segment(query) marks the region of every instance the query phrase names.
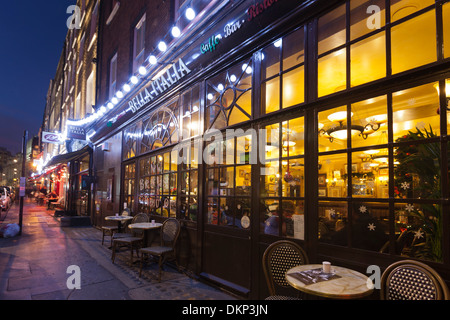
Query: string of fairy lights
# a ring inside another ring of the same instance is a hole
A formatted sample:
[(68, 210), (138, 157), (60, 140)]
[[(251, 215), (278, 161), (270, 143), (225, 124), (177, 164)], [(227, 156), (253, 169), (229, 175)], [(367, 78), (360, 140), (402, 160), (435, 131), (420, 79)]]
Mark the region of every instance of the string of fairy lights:
[[(161, 58), (168, 49), (168, 43), (178, 38), (182, 35), (182, 31), (180, 29), (180, 19), (187, 19), (187, 24), (196, 18), (197, 14), (193, 6), (193, 0), (186, 7), (184, 11), (184, 15), (180, 15), (166, 34), (157, 44), (155, 48), (145, 61), (143, 65), (137, 68), (137, 71), (131, 76), (127, 82), (123, 84), (111, 98), (104, 104), (97, 108), (95, 112), (82, 119), (76, 120), (67, 120), (64, 129), (60, 135), (60, 141), (65, 141), (67, 138), (67, 125), (78, 126), (83, 126), (92, 123), (107, 114), (117, 106), (123, 98), (125, 98), (140, 82), (144, 80), (159, 63)], [(42, 172), (51, 159), (49, 158), (43, 163), (38, 166), (38, 172)], [(95, 132), (87, 136), (88, 141), (95, 133)]]
[[(66, 124), (71, 125), (82, 126), (93, 122), (102, 117), (110, 111), (114, 109), (116, 105), (132, 91), (134, 87), (138, 84), (150, 73), (151, 69), (159, 63), (159, 58), (168, 50), (167, 38), (171, 37), (174, 39), (181, 37), (181, 31), (179, 25), (180, 19), (185, 18), (189, 21), (194, 20), (197, 15), (192, 5), (192, 1), (185, 10), (184, 15), (180, 15), (169, 31), (158, 43), (154, 51), (151, 53), (142, 66), (138, 67), (136, 72), (130, 77), (128, 81), (119, 88), (109, 101), (99, 107), (94, 113), (83, 119), (77, 120), (67, 120)], [(62, 139), (66, 138), (63, 133)]]

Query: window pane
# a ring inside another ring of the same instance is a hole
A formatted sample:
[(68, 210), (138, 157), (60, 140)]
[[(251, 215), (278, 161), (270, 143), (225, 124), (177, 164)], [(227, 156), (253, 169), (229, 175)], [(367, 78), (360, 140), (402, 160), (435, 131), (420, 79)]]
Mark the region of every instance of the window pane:
[(391, 0), (391, 21), (393, 22), (403, 18), (416, 12), (422, 9), (435, 3), (435, 0), (427, 0), (415, 1), (413, 2), (409, 0)]
[(350, 15), (351, 22), (351, 26), (350, 30), (351, 34), (351, 40), (358, 38), (377, 29), (384, 27), (386, 18), (385, 11), (385, 0), (350, 0), (351, 12), (351, 17)]
[(305, 77), (304, 68), (303, 66), (287, 73), (283, 75), (283, 83), (282, 104), (283, 108), (285, 108), (298, 104), (305, 102)]
[(318, 181), (318, 191), (319, 197), (347, 197), (347, 178), (348, 174), (347, 169), (347, 154), (335, 154), (333, 155), (319, 156)]
[(318, 64), (318, 96), (320, 97), (341, 91), (346, 89), (346, 49), (342, 49), (319, 59)]
[(351, 64), (351, 86), (355, 86), (370, 82), (385, 77), (386, 75), (386, 46), (385, 33), (384, 32), (376, 34), (376, 35), (352, 45), (350, 50)]
[(262, 90), (263, 108), (263, 112), (268, 113), (276, 111), (280, 109), (280, 79), (281, 78), (277, 77), (262, 84), (261, 92)]
[(400, 91), (393, 93), (393, 125), (394, 141), (399, 138), (406, 137), (410, 131), (417, 132), (418, 129), (425, 133), (425, 137), (417, 136), (418, 139), (426, 137), (425, 129), (429, 132), (431, 128), (435, 136), (440, 134), (440, 118), (438, 113), (439, 101), (439, 97), (437, 89), (437, 82), (428, 84), (413, 88)]
[(279, 161), (273, 161), (271, 162), (267, 162), (263, 168), (261, 168), (261, 197), (275, 197), (279, 196), (279, 184), (280, 178), (279, 165)]
[(443, 232), (442, 207), (437, 204), (398, 203), (397, 203), (395, 206), (396, 228), (397, 240), (396, 253), (407, 257), (416, 258), (433, 261), (442, 262), (443, 256), (442, 248), (443, 240)]
[(346, 132), (347, 112), (347, 106), (342, 107), (336, 108), (325, 111), (319, 113), (318, 123), (319, 133), (319, 152), (323, 152), (336, 150), (347, 149), (347, 136)]
[[(395, 150), (395, 160), (397, 164), (394, 171), (395, 177), (396, 196), (403, 198), (409, 198), (434, 199), (441, 198), (441, 172), (440, 159), (441, 155), (440, 148), (440, 142), (435, 143), (399, 145)], [(413, 132), (401, 141), (408, 141), (414, 139)]]
[(223, 198), (221, 197), (219, 201), (220, 201), (219, 215), (219, 224), (222, 225), (226, 225), (231, 226), (234, 222), (234, 212), (233, 208), (234, 208), (233, 202), (233, 198)]
[(282, 197), (304, 197), (305, 188), (304, 181), (304, 159), (297, 159), (293, 160), (282, 160), (282, 167), (283, 171), (282, 176)]
[(352, 118), (352, 125), (357, 126), (361, 131), (363, 128), (363, 135), (359, 134), (352, 136), (352, 147), (374, 146), (388, 143), (387, 110), (387, 97), (385, 96), (377, 97), (355, 103), (351, 106)]
[(234, 167), (226, 167), (220, 169), (220, 196), (230, 196), (234, 195)]
[(279, 217), (278, 213), (279, 209), (279, 204), (278, 200), (266, 200), (262, 203), (261, 214), (261, 220), (264, 222), (261, 226), (261, 233), (268, 234), (278, 236), (279, 234)]
[(450, 55), (450, 3), (446, 3), (443, 7), (443, 20), (444, 28), (443, 26), (444, 34), (444, 57), (449, 59)]
[(250, 165), (246, 165), (244, 166), (236, 166), (236, 173), (237, 171), (236, 178), (236, 195), (241, 195), (250, 196), (251, 194), (251, 167)]
[(282, 157), (290, 157), (304, 154), (304, 117), (299, 118), (290, 120), (282, 123), (283, 130), (282, 141), (282, 146), (283, 150)]
[(208, 198), (207, 201), (207, 223), (210, 224), (218, 225), (219, 223), (219, 207), (218, 198)]
[(240, 123), (244, 121), (250, 120), (252, 107), (251, 100), (252, 78), (253, 72), (252, 65), (252, 61), (248, 60), (237, 64), (225, 71), (207, 81), (207, 91), (206, 98), (207, 106), (206, 113), (207, 129), (212, 128), (221, 129), (230, 125)]
[(235, 216), (234, 225), (235, 226), (239, 228), (247, 229), (250, 227), (251, 211), (251, 199), (247, 198), (237, 198), (235, 202), (235, 207), (236, 212)]
[(359, 203), (357, 202), (353, 204), (352, 229), (352, 247), (367, 250), (379, 252), (386, 246), (388, 245), (389, 235), (389, 226), (387, 222), (389, 217), (389, 205), (385, 203)]
[(252, 138), (251, 134), (246, 136), (242, 136), (237, 138), (236, 141), (236, 163), (239, 164), (249, 164), (256, 163), (256, 159), (255, 161), (254, 156), (252, 153)]
[(319, 202), (319, 218), (318, 235), (319, 241), (333, 244), (342, 246), (346, 246), (348, 243), (348, 232), (347, 227), (348, 217), (347, 213), (348, 211), (346, 202), (336, 202)]
[(262, 75), (262, 79), (269, 78), (280, 73), (280, 61), (281, 45), (277, 45), (282, 42), (275, 42), (277, 46), (273, 43), (266, 47), (262, 52), (262, 65), (261, 69)]
[(211, 170), (207, 170), (207, 194), (210, 195), (218, 195), (218, 185), (220, 180), (219, 174), (219, 170), (217, 169), (209, 169)]
[(299, 64), (304, 62), (304, 29), (300, 27), (300, 29), (290, 34), (283, 38), (282, 42), (283, 54), (283, 70), (286, 70)]
[[(356, 152), (352, 154), (351, 174), (352, 180), (352, 196), (355, 197), (383, 198), (389, 198), (389, 172), (388, 149), (371, 149), (361, 152)], [(348, 175), (346, 167), (345, 169), (345, 176)]]
[(283, 221), (282, 236), (300, 239), (304, 240), (304, 217), (303, 212), (304, 202), (299, 200), (283, 200), (282, 203), (283, 217)]
[(435, 10), (430, 11), (392, 28), (392, 70), (393, 74), (401, 72), (433, 62), (437, 60), (436, 46), (436, 25)]
[(346, 41), (346, 7), (347, 6), (343, 5), (325, 15), (319, 19), (318, 50), (319, 55), (332, 49), (344, 44)]
[(265, 153), (265, 159), (278, 159), (279, 157), (279, 141), (280, 125), (277, 123), (265, 127), (265, 131), (260, 134), (265, 134), (266, 138)]

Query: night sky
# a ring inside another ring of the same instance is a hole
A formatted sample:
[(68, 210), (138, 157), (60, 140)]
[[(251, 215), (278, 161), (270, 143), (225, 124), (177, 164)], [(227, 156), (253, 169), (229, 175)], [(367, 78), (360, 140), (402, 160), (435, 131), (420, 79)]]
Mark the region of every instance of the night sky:
[(54, 78), (61, 53), (65, 37), (68, 31), (66, 22), (70, 15), (66, 13), (68, 6), (76, 4), (76, 0), (50, 0), (46, 1), (26, 0), (19, 1), (2, 1), (0, 9), (0, 147), (5, 147), (14, 154), (22, 151), (22, 137), (26, 129), (30, 137), (38, 134), (43, 118), (46, 94), (49, 86), (50, 80)]

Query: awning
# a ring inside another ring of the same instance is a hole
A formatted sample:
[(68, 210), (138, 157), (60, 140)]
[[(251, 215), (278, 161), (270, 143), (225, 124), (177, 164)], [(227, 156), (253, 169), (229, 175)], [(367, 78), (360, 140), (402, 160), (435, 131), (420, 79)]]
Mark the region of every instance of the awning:
[(89, 145), (86, 145), (85, 147), (77, 151), (69, 153), (59, 155), (55, 156), (47, 163), (46, 167), (48, 167), (60, 164), (67, 163), (71, 161), (81, 157), (89, 153), (92, 149)]

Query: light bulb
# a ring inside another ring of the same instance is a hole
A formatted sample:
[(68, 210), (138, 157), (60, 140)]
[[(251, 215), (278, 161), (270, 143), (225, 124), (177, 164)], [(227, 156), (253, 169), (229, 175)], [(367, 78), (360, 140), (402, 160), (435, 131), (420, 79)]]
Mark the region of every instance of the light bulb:
[(153, 55), (152, 54), (149, 58), (149, 60), (150, 64), (155, 65), (157, 62), (157, 58)]
[(162, 52), (166, 51), (167, 50), (167, 46), (164, 41), (160, 41), (158, 45), (158, 49)]
[(147, 74), (147, 71), (145, 67), (141, 66), (139, 69), (139, 73), (144, 76), (145, 75)]
[(130, 92), (131, 88), (128, 84), (125, 84), (123, 87), (124, 91), (126, 92)]
[(185, 15), (188, 20), (192, 20), (194, 19), (196, 15), (195, 11), (191, 8), (189, 8), (191, 7), (187, 8)]
[(109, 109), (113, 109), (114, 106), (113, 103), (109, 102), (107, 105)]
[(181, 32), (179, 28), (176, 26), (174, 26), (171, 31), (172, 36), (176, 38), (180, 36)]
[(119, 91), (116, 93), (116, 97), (120, 99), (122, 99), (124, 96), (122, 92), (123, 91)]
[(130, 80), (133, 84), (137, 84), (138, 82), (138, 78), (136, 76), (132, 76)]

